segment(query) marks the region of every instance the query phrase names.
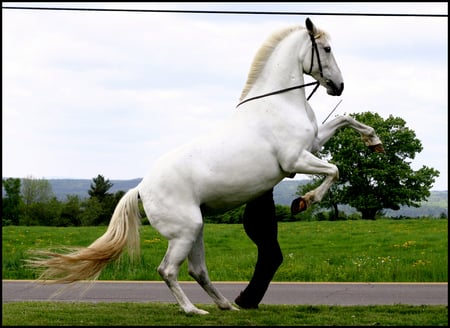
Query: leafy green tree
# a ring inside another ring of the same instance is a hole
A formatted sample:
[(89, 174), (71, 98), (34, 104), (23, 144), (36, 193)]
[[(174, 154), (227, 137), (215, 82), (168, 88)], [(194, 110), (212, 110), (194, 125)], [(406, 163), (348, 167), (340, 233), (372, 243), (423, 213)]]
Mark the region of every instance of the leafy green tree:
[[(417, 171), (413, 170), (410, 165), (416, 154), (422, 151), (422, 144), (416, 137), (414, 131), (406, 127), (403, 119), (391, 115), (385, 120), (376, 113), (366, 112), (359, 114), (350, 114), (350, 116), (363, 123), (373, 127), (383, 144), (386, 153), (374, 153), (361, 141), (358, 133), (351, 128), (340, 129), (325, 145), (317, 156), (328, 160), (339, 168), (339, 180), (324, 199), (320, 206), (334, 207), (337, 214), (337, 204), (347, 204), (357, 209), (362, 215), (363, 219), (375, 219), (376, 215), (381, 214), (383, 209), (389, 209), (398, 210), (402, 205), (416, 207), (420, 207), (420, 202), (427, 199), (430, 195), (430, 189), (439, 173), (436, 169), (423, 166)], [(319, 179), (316, 175), (313, 183), (317, 184)]]
[(87, 199), (82, 203), (81, 208), (80, 220), (82, 226), (90, 226), (97, 225), (99, 221), (102, 216), (103, 210), (102, 206), (100, 202), (97, 198), (93, 197)]
[(22, 184), (21, 191), (23, 200), (26, 206), (28, 206), (34, 203), (47, 203), (55, 196), (52, 189), (51, 185), (49, 181), (45, 179), (37, 179), (31, 176), (27, 176), (29, 177), (22, 179)]
[(62, 206), (60, 217), (58, 221), (57, 226), (81, 226), (81, 214), (82, 212), (81, 207), (82, 203), (78, 195), (66, 195), (66, 202)]
[(90, 215), (94, 215), (89, 218), (84, 215), (82, 222), (87, 223), (93, 225), (108, 224), (110, 220), (115, 208), (117, 204), (124, 192), (119, 192), (115, 195), (111, 193), (108, 193), (109, 189), (114, 185), (110, 181), (99, 174), (96, 178), (93, 178), (93, 184), (92, 182), (88, 191), (90, 198), (86, 205), (86, 210)]
[(6, 195), (2, 202), (2, 226), (8, 225), (10, 224), (15, 225), (19, 225), (19, 221), (23, 210), (23, 202), (20, 191), (21, 191), (21, 180), (18, 178), (9, 178), (5, 179), (2, 179), (2, 184), (5, 191)]
[(22, 179), (21, 186), (21, 193), (24, 204), (24, 214), (21, 218), (21, 224), (28, 225), (36, 225), (53, 226), (59, 215), (60, 211), (60, 202), (56, 199), (49, 181), (45, 179), (37, 179), (29, 175), (27, 178)]
[(45, 202), (41, 201), (33, 202), (27, 206), (26, 215), (21, 219), (22, 224), (29, 226), (57, 226), (60, 218), (62, 205), (60, 201), (58, 201), (56, 197), (52, 197), (51, 199)]
[(109, 195), (112, 195), (107, 191), (114, 185), (108, 180), (110, 179), (106, 179), (101, 175), (100, 174), (95, 178), (93, 178), (93, 183), (91, 183), (90, 188), (87, 193), (91, 196), (89, 197), (94, 197), (100, 200), (101, 201), (102, 200)]

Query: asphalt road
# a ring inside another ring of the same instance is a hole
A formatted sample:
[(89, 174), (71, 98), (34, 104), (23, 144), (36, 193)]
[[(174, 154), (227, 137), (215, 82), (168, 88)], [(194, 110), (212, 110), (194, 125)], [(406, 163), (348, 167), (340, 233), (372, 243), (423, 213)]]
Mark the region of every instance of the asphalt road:
[[(261, 303), (262, 304), (320, 305), (393, 305), (398, 304), (421, 305), (448, 305), (448, 283), (294, 283), (272, 282)], [(110, 281), (82, 282), (70, 285), (52, 284), (39, 284), (29, 280), (2, 280), (2, 302), (31, 301), (101, 302), (176, 302), (168, 288), (163, 282), (147, 281)], [(182, 288), (194, 304), (212, 304), (213, 302), (196, 282), (180, 282)], [(239, 282), (214, 282), (218, 289), (231, 301), (246, 287), (247, 283)]]

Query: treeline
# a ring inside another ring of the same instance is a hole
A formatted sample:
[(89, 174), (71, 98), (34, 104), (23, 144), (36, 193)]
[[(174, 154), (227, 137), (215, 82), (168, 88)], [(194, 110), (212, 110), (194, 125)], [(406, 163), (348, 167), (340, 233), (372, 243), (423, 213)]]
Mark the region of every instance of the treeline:
[[(24, 179), (14, 178), (2, 179), (5, 194), (2, 203), (2, 226), (14, 225), (37, 226), (87, 226), (108, 225), (115, 208), (125, 191), (119, 190), (114, 193), (108, 192), (114, 184), (99, 174), (91, 183), (88, 192), (89, 197), (81, 197), (77, 195), (66, 195), (66, 200), (60, 200), (54, 195), (51, 185), (48, 180), (29, 177)], [(348, 214), (344, 211), (336, 212), (334, 208), (326, 208), (316, 205), (303, 212), (292, 215), (289, 206), (276, 204), (276, 216), (278, 222), (303, 221), (317, 221), (353, 220), (362, 219), (360, 212)], [(204, 220), (208, 223), (225, 223), (229, 224), (242, 223), (245, 205), (221, 214), (213, 215), (205, 215)], [(149, 224), (141, 203), (139, 203), (142, 220), (142, 224)], [(443, 212), (439, 218), (448, 219)], [(404, 219), (409, 218), (401, 216), (392, 219)], [(306, 186), (299, 186), (300, 190)]]
[(44, 179), (35, 179), (31, 177), (23, 179), (15, 178), (8, 178), (2, 180), (4, 190), (6, 195), (2, 199), (2, 226), (13, 225), (40, 226), (81, 226), (108, 225), (113, 212), (118, 202), (125, 192), (120, 190), (115, 193), (108, 193), (113, 184), (101, 175), (98, 175), (91, 184), (88, 192), (89, 198), (81, 198), (76, 195), (67, 195), (65, 201), (59, 201), (53, 192), (49, 181)]

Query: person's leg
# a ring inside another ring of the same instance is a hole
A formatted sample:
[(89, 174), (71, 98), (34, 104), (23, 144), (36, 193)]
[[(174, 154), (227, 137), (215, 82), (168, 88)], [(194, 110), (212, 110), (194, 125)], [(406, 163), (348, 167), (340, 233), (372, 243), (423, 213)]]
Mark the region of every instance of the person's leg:
[(257, 308), (263, 297), (275, 273), (283, 260), (282, 253), (277, 238), (277, 223), (275, 213), (275, 205), (273, 199), (273, 188), (263, 195), (247, 204), (244, 213), (243, 222), (246, 233), (257, 246), (258, 250), (258, 256), (253, 275), (247, 287), (235, 300), (236, 304), (243, 308)]

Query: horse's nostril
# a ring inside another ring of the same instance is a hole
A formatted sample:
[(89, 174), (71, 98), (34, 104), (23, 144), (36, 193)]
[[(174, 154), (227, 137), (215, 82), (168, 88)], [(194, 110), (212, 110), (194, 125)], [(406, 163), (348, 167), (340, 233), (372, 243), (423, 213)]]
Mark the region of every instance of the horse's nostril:
[(328, 93), (332, 94), (331, 93), (335, 95), (339, 96), (342, 94), (344, 87), (344, 83), (342, 82), (338, 85), (334, 84), (333, 81), (329, 80), (326, 80), (326, 83), (329, 88), (330, 92)]

